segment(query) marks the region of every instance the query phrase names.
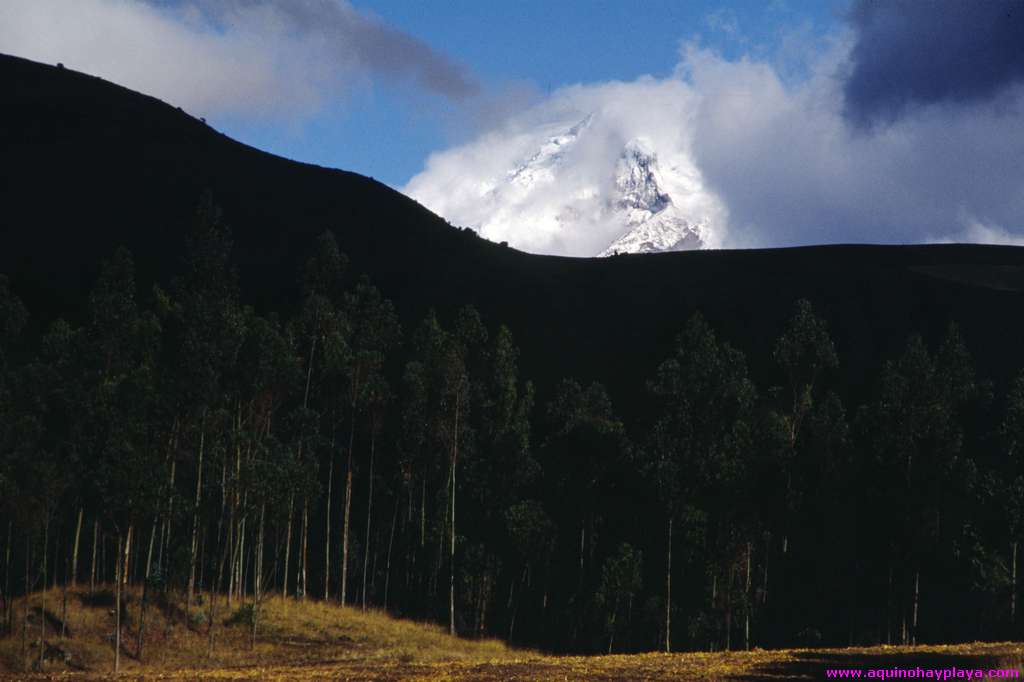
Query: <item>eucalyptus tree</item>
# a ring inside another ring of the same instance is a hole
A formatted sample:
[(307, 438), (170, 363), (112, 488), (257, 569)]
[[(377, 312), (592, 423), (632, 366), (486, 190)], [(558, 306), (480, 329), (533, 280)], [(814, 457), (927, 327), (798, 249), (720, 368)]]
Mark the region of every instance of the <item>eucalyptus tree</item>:
[(903, 579), (905, 594), (900, 610), (902, 640), (912, 642), (917, 639), (921, 571), (945, 534), (942, 517), (945, 494), (956, 481), (964, 438), (962, 422), (965, 407), (985, 394), (985, 385), (976, 379), (971, 358), (955, 325), (951, 325), (936, 355), (932, 356), (920, 335), (911, 336), (902, 355), (895, 361), (888, 361), (883, 369), (878, 398), (862, 411), (861, 420), (865, 440), (892, 481), (886, 502), (892, 517), (900, 520), (889, 542), (898, 560), (910, 569)]
[(634, 597), (642, 587), (642, 552), (623, 542), (618, 548), (616, 553), (608, 557), (602, 565), (601, 582), (595, 596), (598, 606), (604, 610), (604, 623), (608, 641), (607, 654), (612, 652), (615, 636), (621, 623), (620, 617), (624, 608), (627, 617), (631, 622)]
[(772, 356), (785, 378), (784, 391), (788, 393), (788, 406), (782, 410), (789, 443), (788, 449), (777, 463), (784, 474), (778, 486), (780, 513), (781, 552), (784, 558), (789, 553), (791, 517), (799, 503), (798, 497), (805, 488), (795, 479), (800, 477), (798, 457), (802, 427), (814, 408), (821, 391), (821, 380), (826, 373), (833, 371), (838, 367), (838, 358), (825, 320), (816, 315), (808, 299), (799, 299), (794, 303), (792, 314), (783, 333), (776, 341)]
[(234, 588), (240, 601), (244, 598), (243, 562), (245, 538), (249, 535), (251, 544), (252, 625), (250, 644), (255, 645), (260, 611), (270, 577), (264, 562), (267, 525), (285, 517), (290, 493), (297, 488), (302, 474), (285, 440), (279, 437), (281, 414), (286, 403), (302, 384), (302, 374), (299, 361), (285, 332), (276, 316), (262, 317), (246, 309), (246, 335), (234, 369), (233, 394), (236, 405), (235, 417), (234, 482), (236, 496), (233, 523), (236, 528), (229, 582)]
[[(887, 361), (883, 368), (877, 400), (863, 408), (860, 417), (861, 429), (884, 477), (890, 483), (882, 492), (889, 517), (895, 520), (888, 534), (890, 571), (894, 561), (899, 565), (917, 561), (912, 545), (917, 536), (916, 506), (912, 501), (920, 451), (925, 441), (938, 430), (938, 421), (944, 417), (936, 408), (933, 360), (921, 336), (911, 336), (903, 353), (896, 361)], [(911, 616), (909, 628), (907, 614), (908, 600), (904, 597), (899, 604), (900, 640), (905, 643), (914, 639), (916, 618)], [(916, 615), (917, 590), (909, 586), (904, 575), (904, 594), (914, 589), (913, 609)], [(915, 587), (920, 585), (917, 565), (913, 570)]]
[(821, 377), (824, 373), (838, 368), (838, 358), (825, 321), (815, 315), (811, 303), (805, 299), (800, 299), (794, 303), (792, 315), (784, 332), (776, 342), (772, 357), (782, 370), (786, 378), (791, 404), (787, 417), (790, 439), (794, 446), (799, 436), (802, 424), (814, 406)]
[(28, 312), (20, 298), (11, 291), (9, 281), (6, 275), (0, 274), (0, 383), (0, 387), (4, 386), (7, 373), (12, 369), (14, 352), (22, 332), (28, 319)]
[(205, 469), (210, 465), (208, 456), (212, 447), (222, 448), (220, 424), (227, 423), (223, 387), (224, 377), (233, 364), (244, 337), (244, 321), (240, 304), (237, 274), (231, 264), (232, 238), (221, 212), (208, 192), (201, 197), (194, 219), (185, 239), (186, 253), (180, 274), (172, 283), (169, 293), (157, 287), (155, 293), (165, 341), (161, 365), (160, 390), (166, 403), (165, 414), (184, 447), (191, 447), (194, 453), (194, 491), (191, 502), (191, 521), (189, 529), (186, 619), (191, 609), (197, 585)]
[(14, 405), (11, 400), (12, 382), (17, 366), (14, 355), (28, 317), (27, 311), (21, 299), (10, 290), (8, 279), (5, 275), (0, 275), (0, 501), (0, 508), (7, 520), (6, 528), (0, 528), (5, 533), (4, 556), (3, 609), (0, 613), (0, 629), (10, 633), (12, 627), (13, 605), (11, 594), (11, 563), (14, 517), (13, 501), (17, 493), (13, 479), (13, 472), (8, 469), (13, 463), (10, 457), (14, 445), (11, 429), (14, 413)]
[(600, 505), (601, 490), (613, 465), (622, 457), (626, 445), (624, 425), (616, 415), (605, 387), (596, 381), (584, 386), (574, 379), (563, 379), (555, 386), (552, 399), (546, 405), (547, 434), (539, 453), (544, 472), (547, 499), (559, 530), (558, 563), (564, 567), (565, 578), (574, 573), (574, 584), (561, 585), (553, 597), (565, 603), (564, 616), (570, 620), (567, 628), (569, 641), (579, 641), (581, 627), (586, 625), (590, 590), (596, 577), (595, 558), (599, 528), (609, 510)]
[[(27, 596), (33, 589), (46, 585), (50, 523), (62, 494), (71, 484), (71, 458), (75, 455), (73, 436), (77, 422), (72, 399), (75, 393), (65, 384), (74, 365), (72, 350), (78, 331), (62, 320), (54, 322), (41, 340), (35, 354), (19, 358), (20, 337), (28, 317), (24, 305), (10, 290), (5, 277), (0, 276), (0, 496), (0, 507), (6, 520), (3, 630), (14, 631), (11, 558), (15, 527), (24, 537), (23, 593)], [(26, 596), (23, 607), (22, 654), (27, 666), (28, 617), (29, 605)], [(41, 622), (40, 638), (45, 636), (45, 622)]]
[(471, 371), (481, 366), (482, 344), (486, 343), (487, 335), (476, 311), (467, 307), (459, 311), (452, 331), (445, 330), (432, 310), (420, 325), (413, 337), (413, 359), (406, 364), (404, 375), (404, 398), (402, 425), (402, 449), (410, 467), (416, 470), (420, 485), (420, 521), (419, 542), (421, 561), (425, 561), (428, 483), (432, 480), (440, 503), (436, 511), (438, 549), (433, 569), (427, 582), (428, 594), (435, 594), (440, 568), (446, 559), (448, 564), (448, 600), (449, 632), (455, 633), (455, 592), (456, 504), (459, 479), (457, 472), (460, 459), (473, 451), (472, 404), (480, 389)]
[[(530, 572), (548, 563), (554, 551), (557, 538), (555, 527), (541, 502), (533, 499), (526, 499), (510, 505), (504, 513), (507, 534), (515, 560), (515, 571), (521, 566), (521, 577), (517, 580), (513, 578), (510, 590), (510, 599), (512, 603), (507, 638), (510, 643), (513, 638), (517, 612), (522, 599), (521, 594), (515, 594), (515, 588), (528, 582)], [(547, 594), (542, 602), (547, 605)]]
[[(301, 469), (310, 469), (304, 459), (318, 446), (322, 420), (331, 386), (339, 380), (350, 357), (348, 321), (340, 307), (342, 292), (342, 277), (348, 261), (340, 252), (333, 234), (328, 231), (319, 236), (302, 272), (302, 303), (298, 315), (290, 322), (290, 335), (302, 369), (301, 403), (292, 415), (296, 430), (295, 459)], [(313, 493), (308, 484), (303, 491), (294, 491), (289, 507), (286, 533), (284, 581), (281, 592), (287, 596), (294, 511), (294, 494), (302, 498), (297, 588), (304, 597), (308, 592), (308, 576), (307, 555), (310, 497)]]
[[(390, 301), (382, 298), (378, 290), (364, 279), (344, 297), (344, 309), (348, 327), (349, 355), (345, 370), (347, 383), (350, 429), (347, 452), (342, 538), (341, 601), (346, 604), (349, 561), (349, 541), (353, 487), (354, 450), (360, 409), (369, 408), (369, 434), (370, 439), (369, 468), (371, 472), (381, 411), (387, 403), (389, 390), (383, 375), (385, 361), (401, 340), (401, 329), (393, 306)], [(367, 479), (368, 486), (367, 534), (364, 540), (364, 565), (363, 606), (365, 609), (365, 565), (369, 550), (372, 507), (372, 472)]]
[(1003, 477), (998, 486), (1000, 494), (997, 499), (1001, 500), (1009, 544), (1011, 569), (1009, 597), (1009, 611), (1011, 627), (1016, 626), (1017, 612), (1018, 553), (1021, 535), (1024, 530), (1024, 371), (1017, 374), (1010, 387), (1007, 397), (1004, 416), (999, 426), (999, 433), (1005, 453), (1004, 459), (1000, 467)]
[[(155, 316), (137, 306), (133, 259), (127, 250), (121, 249), (102, 267), (99, 278), (89, 298), (89, 320), (82, 348), (87, 420), (83, 432), (90, 451), (89, 462), (104, 522), (111, 525), (117, 538), (115, 608), (120, 615), (123, 588), (129, 574), (130, 550), (138, 525), (146, 519), (152, 519), (154, 534), (161, 496), (161, 482), (150, 473), (159, 467), (156, 416), (156, 362), (159, 348), (160, 326)], [(120, 630), (115, 638), (115, 669), (119, 666)], [(144, 623), (145, 612), (141, 611), (139, 623)]]
[[(475, 611), (482, 614), (477, 623), (486, 622), (489, 596), (499, 581), (501, 567), (508, 568), (509, 595), (508, 631), (511, 637), (524, 587), (531, 583), (531, 574), (546, 568), (550, 552), (539, 551), (523, 554), (523, 545), (536, 546), (535, 539), (525, 540), (532, 533), (554, 533), (543, 507), (527, 509), (519, 505), (530, 493), (531, 486), (540, 479), (541, 469), (532, 452), (530, 423), (534, 400), (533, 383), (520, 379), (518, 364), (519, 351), (508, 328), (502, 325), (491, 339), (474, 385), (473, 428), (478, 456), (467, 462), (463, 478), (470, 493), (465, 506), (471, 506), (471, 532), (487, 541), (480, 544), (475, 579), (478, 586)], [(542, 525), (532, 529), (527, 526), (534, 521)]]
[(269, 491), (259, 478), (263, 475), (270, 475), (277, 488), (291, 490), (298, 473), (292, 463), (275, 461), (276, 470), (269, 472), (267, 453), (277, 450), (279, 442), (275, 436), (275, 426), (285, 403), (301, 384), (302, 377), (298, 359), (276, 316), (265, 318), (246, 307), (244, 324), (245, 335), (227, 384), (231, 404), (231, 442), (228, 484), (230, 509), (228, 593), (242, 599), (244, 587), (243, 575), (244, 545), (247, 534), (252, 536), (252, 548), (262, 556)]
[(415, 539), (407, 538), (406, 549), (407, 581), (415, 565), (421, 581), (426, 544), (427, 490), (430, 485), (435, 462), (431, 455), (433, 431), (433, 424), (436, 420), (429, 369), (432, 357), (437, 354), (444, 341), (444, 335), (434, 311), (430, 311), (415, 331), (412, 341), (412, 358), (405, 364), (402, 380), (401, 428), (398, 446), (401, 453), (403, 475), (408, 501), (407, 510), (410, 523), (416, 526)]
[(472, 410), (482, 392), (482, 378), (486, 361), (485, 351), (488, 335), (475, 308), (465, 305), (458, 312), (452, 334), (440, 360), (439, 374), (440, 386), (440, 411), (451, 416), (440, 422), (442, 439), (450, 454), (448, 483), (449, 509), (448, 524), (450, 535), (448, 559), (449, 577), (449, 634), (456, 635), (455, 611), (456, 607), (455, 583), (456, 529), (457, 468), (461, 449), (464, 459), (474, 454), (474, 433), (472, 425)]
[[(713, 522), (722, 551), (731, 552), (731, 538), (738, 530), (748, 534), (749, 528), (735, 528), (745, 521), (735, 513), (743, 507), (739, 498), (744, 457), (749, 457), (752, 412), (756, 399), (756, 390), (749, 379), (743, 354), (718, 338), (701, 315), (697, 313), (690, 318), (676, 342), (672, 356), (660, 364), (655, 377), (649, 384), (650, 390), (659, 398), (660, 412), (646, 449), (646, 472), (657, 492), (666, 516), (667, 537), (666, 550), (665, 649), (671, 648), (671, 594), (673, 522), (684, 510), (691, 509), (684, 516), (691, 519), (700, 517), (691, 510), (699, 510)], [(713, 592), (717, 592), (717, 573), (713, 571)], [(730, 602), (726, 605), (727, 617), (732, 617)], [(727, 589), (732, 586), (732, 573), (730, 568)]]
[(377, 475), (375, 471), (377, 445), (381, 438), (387, 412), (394, 399), (394, 395), (383, 375), (379, 374), (367, 382), (366, 389), (366, 409), (368, 416), (369, 446), (369, 462), (367, 474), (367, 497), (366, 524), (362, 574), (361, 604), (363, 610), (366, 610), (368, 601), (368, 583), (371, 571), (370, 561), (376, 481)]
[[(10, 492), (11, 498), (6, 500), (14, 524), (22, 530), (24, 542), (23, 606), (22, 653), (27, 663), (27, 648), (29, 603), (27, 597), (34, 589), (43, 589), (47, 586), (49, 561), (55, 556), (50, 553), (51, 525), (59, 510), (60, 500), (73, 483), (76, 460), (80, 455), (75, 437), (80, 424), (77, 399), (79, 393), (72, 381), (75, 375), (75, 347), (80, 331), (61, 319), (52, 324), (42, 337), (35, 355), (8, 377), (8, 407), (4, 427), (6, 438), (1, 485)], [(46, 620), (40, 618), (38, 640), (45, 641)], [(45, 611), (45, 594), (40, 594), (40, 613)]]
[(802, 552), (824, 553), (835, 558), (837, 566), (846, 567), (834, 576), (837, 582), (832, 589), (845, 590), (847, 613), (847, 643), (851, 644), (856, 633), (857, 593), (857, 564), (863, 561), (857, 543), (857, 533), (863, 497), (853, 482), (864, 480), (860, 458), (854, 458), (849, 423), (845, 407), (837, 393), (829, 391), (819, 398), (805, 420), (800, 454), (807, 454), (800, 483), (806, 503), (801, 515), (803, 529), (822, 539), (819, 545), (800, 548)]

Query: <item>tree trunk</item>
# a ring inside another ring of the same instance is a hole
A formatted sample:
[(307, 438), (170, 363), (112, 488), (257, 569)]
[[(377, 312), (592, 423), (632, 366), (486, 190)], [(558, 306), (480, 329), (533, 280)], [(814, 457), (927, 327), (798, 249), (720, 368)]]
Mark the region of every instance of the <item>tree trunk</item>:
[(892, 596), (892, 566), (890, 561), (888, 568), (886, 604), (885, 608), (886, 612), (885, 616), (886, 620), (886, 643), (890, 645), (892, 644), (892, 616), (891, 612)]
[(128, 528), (122, 559), (123, 563), (121, 574), (122, 583), (126, 586), (128, 585), (128, 579), (130, 564), (129, 565), (130, 554), (133, 536), (133, 524), (130, 524)]
[(665, 613), (665, 639), (664, 641), (666, 654), (671, 652), (671, 605), (672, 601), (671, 582), (672, 561), (673, 519), (671, 513), (668, 520), (667, 554), (666, 571), (666, 590)]
[(244, 603), (247, 596), (247, 572), (250, 568), (251, 564), (250, 560), (253, 556), (253, 546), (248, 546), (247, 540), (251, 540), (247, 537), (246, 530), (246, 517), (243, 515), (239, 528), (239, 534), (242, 539), (242, 548), (237, 570), (237, 578), (238, 592), (236, 596), (241, 607)]
[(160, 558), (158, 563), (163, 576), (166, 567), (165, 560), (170, 547), (171, 521), (173, 514), (174, 488), (176, 469), (176, 457), (179, 422), (177, 417), (173, 421), (169, 447), (170, 466), (169, 479), (167, 490), (167, 507), (161, 539), (161, 544), (159, 554)]
[(49, 515), (49, 511), (46, 511), (47, 516), (44, 523), (43, 559), (41, 567), (40, 606), (40, 632), (39, 669), (42, 671), (44, 659), (45, 645), (45, 593), (47, 586), (47, 561), (48, 533), (50, 522)]
[(147, 556), (145, 565), (144, 582), (148, 582), (151, 574), (152, 563), (155, 540), (156, 540), (156, 532), (158, 523), (158, 519), (154, 519), (151, 529), (151, 533), (147, 551)]
[(13, 521), (9, 519), (8, 524), (7, 543), (6, 541), (5, 549), (4, 611), (2, 615), (5, 634), (10, 634), (13, 624), (11, 619), (13, 611), (12, 610), (13, 601), (10, 586), (10, 579), (11, 547), (12, 539)]
[(911, 632), (911, 644), (916, 645), (918, 625), (919, 595), (919, 579), (920, 571), (915, 569), (913, 601), (912, 621)]
[[(47, 573), (51, 588), (56, 589), (59, 582), (59, 565), (61, 553), (60, 540), (61, 542), (61, 533), (59, 532), (55, 534), (52, 571)], [(46, 585), (44, 582), (43, 589), (46, 589)]]
[[(235, 539), (234, 508), (233, 501), (230, 505), (230, 513), (227, 492), (227, 461), (222, 462), (222, 480), (221, 485), (222, 497), (221, 512), (218, 519), (217, 534), (217, 542), (220, 543), (222, 531), (225, 531), (226, 539), (224, 546), (228, 575), (226, 594), (227, 610), (231, 610), (234, 587), (234, 563), (237, 546)], [(216, 580), (211, 583), (211, 588), (214, 592), (220, 588), (224, 576), (225, 562), (221, 562), (216, 575)], [(225, 524), (225, 516), (229, 517)]]
[(579, 551), (579, 560), (580, 582), (582, 583), (583, 578), (584, 560), (585, 538), (585, 528), (586, 524), (585, 519), (581, 521)]
[(65, 562), (65, 568), (62, 593), (61, 624), (60, 640), (65, 639), (67, 628), (67, 605), (68, 571), (67, 559)]
[(765, 546), (762, 592), (762, 597), (761, 602), (762, 606), (766, 605), (768, 597), (769, 575), (768, 565), (771, 552), (771, 541), (766, 539)]
[[(251, 565), (250, 559), (253, 555), (253, 546), (246, 548), (246, 543), (244, 542), (245, 534), (246, 519), (244, 517), (241, 524), (240, 532), (243, 538), (243, 551), (238, 568), (238, 578), (239, 592), (237, 596), (240, 605), (245, 601), (247, 594), (247, 571)], [(249, 553), (247, 557), (245, 551)]]
[[(149, 582), (148, 577), (143, 583), (142, 597), (141, 597), (139, 613), (139, 624), (137, 634), (136, 658), (140, 663), (142, 662), (144, 641), (145, 621), (148, 603), (148, 588)], [(155, 535), (156, 524), (154, 521), (153, 530), (151, 534), (150, 552), (152, 548), (152, 539)]]
[(197, 589), (198, 593), (202, 594), (204, 587), (205, 556), (206, 534), (206, 529), (204, 526), (200, 532), (199, 568), (198, 584)]
[(420, 546), (421, 548), (425, 547), (425, 525), (426, 513), (425, 509), (426, 493), (426, 473), (424, 472), (421, 482), (421, 504), (420, 527)]
[(732, 585), (734, 577), (734, 567), (730, 566), (726, 587), (725, 599), (726, 601), (725, 627), (726, 631), (725, 648), (726, 651), (731, 651), (732, 619), (732, 600), (731, 596), (732, 590)]
[[(1011, 559), (1010, 564), (1010, 625), (1013, 626), (1017, 625), (1017, 541), (1015, 540), (1010, 550)], [(11, 541), (8, 539), (8, 546)]]
[(901, 599), (900, 613), (901, 623), (901, 644), (906, 645), (909, 641), (907, 625), (906, 608), (905, 595), (903, 600)]
[(308, 545), (308, 525), (309, 515), (308, 511), (309, 507), (308, 502), (308, 498), (304, 495), (303, 502), (302, 529), (301, 538), (301, 581), (302, 585), (301, 592), (301, 599), (306, 600), (308, 593), (308, 584), (307, 580), (308, 572), (308, 555), (307, 551)]
[(517, 613), (518, 602), (515, 598), (515, 589), (517, 584), (515, 580), (511, 584), (506, 608), (511, 609), (509, 628), (507, 642), (511, 645), (514, 633), (514, 629)]
[(31, 533), (26, 532), (25, 539), (25, 562), (24, 581), (23, 612), (23, 622), (21, 646), (21, 657), (26, 671), (29, 669), (27, 641), (29, 622), (30, 597), (31, 590), (30, 573)]
[(393, 544), (400, 502), (400, 497), (396, 495), (395, 508), (389, 538), (387, 554), (383, 604), (385, 612), (388, 606), (389, 589), (391, 570), (391, 564)]
[(610, 622), (610, 627), (609, 642), (607, 652), (610, 656), (612, 652), (617, 614), (618, 604), (618, 597), (616, 597)]
[(115, 561), (115, 651), (114, 673), (118, 673), (120, 669), (121, 627), (121, 604), (122, 596), (121, 565), (120, 556), (122, 548), (122, 536), (118, 532), (117, 541), (118, 552)]
[[(226, 606), (228, 611), (231, 611), (234, 597), (237, 591), (237, 563), (241, 549), (241, 537), (238, 533), (233, 519), (229, 519), (228, 536), (226, 549), (227, 551), (227, 577)], [(220, 575), (215, 588), (219, 587), (220, 583)]]
[(207, 658), (211, 659), (214, 653), (214, 628), (216, 617), (216, 598), (214, 586), (211, 584), (209, 595), (208, 617), (207, 642)]
[(70, 579), (72, 588), (77, 587), (77, 579), (78, 559), (80, 543), (80, 537), (83, 520), (84, 509), (79, 507), (73, 545), (71, 569)]
[(292, 532), (294, 508), (294, 494), (289, 496), (288, 512), (286, 526), (285, 554), (284, 558), (282, 596), (286, 598), (288, 595), (288, 581), (290, 562), (290, 555)]
[(343, 522), (342, 557), (341, 584), (340, 589), (342, 606), (347, 604), (347, 587), (349, 543), (351, 499), (352, 491), (353, 475), (352, 471), (356, 416), (355, 412), (356, 406), (354, 399), (351, 406), (352, 410), (349, 445), (347, 455), (346, 478), (344, 499)]
[(97, 557), (98, 547), (99, 527), (98, 520), (94, 520), (93, 529), (93, 546), (91, 562), (90, 581), (90, 594), (95, 593), (95, 586), (97, 575)]
[(745, 602), (744, 641), (744, 650), (750, 650), (750, 635), (751, 603), (750, 595), (751, 587), (751, 544), (748, 540), (746, 548), (746, 568), (745, 591), (746, 598)]
[(458, 451), (460, 406), (460, 396), (456, 395), (455, 404), (452, 459), (451, 466), (451, 516), (449, 590), (449, 634), (454, 637), (456, 633), (455, 624), (455, 567), (454, 563), (456, 536), (456, 519), (455, 514), (456, 506), (456, 472)]
[(325, 546), (324, 559), (325, 563), (324, 576), (324, 600), (329, 601), (330, 568), (331, 522), (331, 506), (333, 475), (333, 466), (334, 460), (332, 455), (329, 461), (329, 474), (326, 498), (325, 541)]
[(208, 628), (207, 632), (208, 646), (207, 657), (212, 658), (214, 651), (214, 630), (216, 622), (216, 589), (217, 585), (220, 581), (220, 577), (223, 573), (228, 557), (229, 547), (227, 543), (220, 543), (220, 539), (218, 535), (217, 542), (222, 545), (220, 558), (218, 562), (217, 573), (218, 576), (217, 581), (211, 581), (209, 593)]
[(367, 490), (368, 494), (366, 528), (364, 552), (364, 556), (362, 580), (362, 610), (365, 611), (367, 607), (367, 575), (369, 567), (369, 560), (373, 498), (373, 484), (375, 451), (375, 430), (371, 418), (371, 431), (369, 469), (367, 483), (368, 486)]
[(257, 626), (258, 614), (262, 596), (262, 582), (265, 516), (265, 504), (261, 506), (257, 540), (256, 547), (256, 555), (254, 559), (253, 580), (254, 587), (253, 594), (252, 623), (250, 645), (250, 649), (254, 650), (257, 636)]
[(197, 463), (197, 474), (193, 510), (190, 550), (190, 566), (185, 615), (187, 624), (188, 622), (192, 603), (194, 596), (196, 576), (196, 567), (198, 547), (199, 519), (201, 496), (202, 471), (205, 441), (205, 422), (206, 414), (204, 410), (200, 433), (200, 440)]

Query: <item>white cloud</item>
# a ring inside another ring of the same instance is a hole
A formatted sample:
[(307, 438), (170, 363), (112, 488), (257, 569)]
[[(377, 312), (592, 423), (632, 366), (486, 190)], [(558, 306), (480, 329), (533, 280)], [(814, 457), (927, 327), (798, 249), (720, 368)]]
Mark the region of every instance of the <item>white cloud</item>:
[[(423, 172), (411, 180), (405, 191), (458, 224), (477, 226), (495, 222), (494, 211), (505, 211), (501, 238), (528, 251), (593, 256), (609, 234), (559, 231), (532, 219), (552, 203), (596, 181), (625, 140), (640, 134), (651, 138), (659, 157), (694, 169), (698, 201), (720, 202), (719, 244), (733, 248), (851, 242), (918, 243), (957, 233), (977, 242), (994, 239), (1013, 244), (1024, 235), (1024, 89), (1017, 89), (996, 102), (967, 107), (928, 106), (889, 125), (867, 131), (851, 126), (843, 116), (843, 77), (852, 41), (849, 33), (833, 36), (807, 60), (806, 76), (794, 81), (770, 62), (748, 58), (732, 61), (692, 43), (683, 46), (679, 66), (671, 78), (577, 85), (559, 90), (470, 143), (431, 156)], [(533, 197), (529, 203), (494, 206), (481, 191), (534, 150), (550, 131), (590, 112), (602, 112), (602, 134), (588, 136), (587, 146), (566, 156), (566, 180)], [(985, 216), (985, 222), (964, 223), (963, 215)]]
[[(484, 236), (532, 252), (571, 255), (595, 255), (623, 233), (623, 226), (590, 199), (609, 190), (616, 163), (628, 142), (640, 138), (656, 152), (666, 188), (684, 214), (721, 219), (721, 205), (704, 187), (701, 177), (691, 160), (691, 120), (697, 113), (698, 100), (689, 85), (677, 79), (658, 80), (647, 77), (631, 82), (613, 82), (592, 86), (576, 86), (560, 89), (542, 102), (512, 116), (496, 129), (463, 146), (430, 156), (424, 171), (411, 180), (403, 191), (457, 224), (478, 227)], [(576, 143), (563, 146), (555, 177), (540, 180), (521, 192), (507, 174), (535, 154), (550, 137), (562, 134), (590, 116)], [(578, 217), (563, 219), (568, 213)]]
[(960, 218), (961, 227), (959, 231), (940, 237), (932, 238), (925, 240), (932, 243), (971, 243), (978, 244), (1024, 246), (1024, 234), (1012, 234), (1000, 225), (984, 222), (971, 215), (964, 213)]
[(135, 0), (4, 0), (0, 5), (0, 51), (48, 63), (63, 62), (67, 67), (94, 74), (181, 106), (198, 115), (231, 114), (254, 118), (295, 118), (315, 113), (326, 100), (341, 97), (355, 85), (374, 77), (412, 81), (417, 87), (455, 100), (475, 93), (476, 83), (460, 66), (415, 38), (356, 11), (345, 0), (186, 0), (160, 3)]

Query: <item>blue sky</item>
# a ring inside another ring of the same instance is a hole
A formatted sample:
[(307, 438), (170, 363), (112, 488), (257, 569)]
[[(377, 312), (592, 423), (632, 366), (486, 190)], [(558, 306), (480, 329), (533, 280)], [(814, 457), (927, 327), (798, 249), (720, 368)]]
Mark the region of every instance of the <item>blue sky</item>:
[(0, 51), (93, 74), (172, 103), (243, 142), (290, 158), (370, 175), (412, 196), (454, 223), (479, 228), (504, 210), (511, 245), (545, 253), (592, 255), (622, 226), (611, 223), (596, 237), (589, 222), (576, 232), (550, 232), (523, 218), (523, 208), (555, 220), (567, 199), (565, 184), (557, 183), (527, 206), (494, 206), (491, 188), (543, 144), (552, 126), (599, 113), (582, 152), (559, 172), (580, 183), (607, 184), (624, 141), (653, 139), (657, 156), (687, 170), (691, 190), (677, 201), (712, 209), (714, 245), (738, 248), (845, 242), (912, 243), (943, 241), (1024, 244), (1024, 4), (1017, 0), (827, 0), (705, 1), (430, 0), (0, 0)]
[(838, 0), (755, 2), (686, 2), (666, 0), (607, 2), (522, 0), (517, 2), (379, 0), (353, 3), (356, 9), (378, 16), (385, 23), (417, 37), (464, 65), (483, 87), (480, 96), (459, 106), (445, 101), (443, 97), (384, 82), (364, 83), (342, 101), (328, 102), (319, 113), (301, 122), (259, 122), (240, 116), (213, 116), (210, 121), (228, 134), (250, 144), (294, 159), (357, 171), (399, 188), (422, 168), (429, 153), (460, 142), (477, 131), (477, 108), (496, 98), (500, 101), (506, 91), (533, 93), (538, 96), (570, 84), (634, 79), (643, 75), (667, 78), (678, 64), (681, 42), (696, 39), (730, 59), (773, 56), (786, 36), (797, 30), (821, 36), (838, 28), (847, 4)]

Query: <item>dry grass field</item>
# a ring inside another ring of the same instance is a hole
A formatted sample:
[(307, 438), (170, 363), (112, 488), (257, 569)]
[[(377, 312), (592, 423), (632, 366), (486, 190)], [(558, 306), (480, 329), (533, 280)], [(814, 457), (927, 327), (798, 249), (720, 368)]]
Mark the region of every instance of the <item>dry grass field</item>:
[[(498, 641), (453, 639), (437, 626), (398, 620), (381, 613), (312, 602), (269, 598), (260, 611), (258, 640), (252, 649), (247, 609), (228, 611), (222, 601), (218, 603), (211, 652), (205, 603), (196, 608), (192, 628), (183, 627), (182, 603), (153, 604), (147, 611), (142, 656), (138, 655), (139, 594), (131, 592), (124, 613), (124, 641), (120, 675), (113, 675), (113, 611), (107, 590), (91, 597), (86, 591), (69, 591), (65, 610), (60, 589), (30, 598), (28, 637), (22, 640), (23, 602), (15, 602), (15, 633), (0, 640), (0, 679), (39, 680), (389, 680), (687, 680), (823, 679), (827, 668), (889, 669), (906, 668), (1019, 669), (1024, 663), (1024, 645), (1014, 643), (703, 653), (620, 655), (583, 657), (551, 656), (510, 648)], [(39, 667), (40, 600), (45, 600), (46, 656)], [(61, 615), (66, 613), (64, 634), (61, 638)]]

